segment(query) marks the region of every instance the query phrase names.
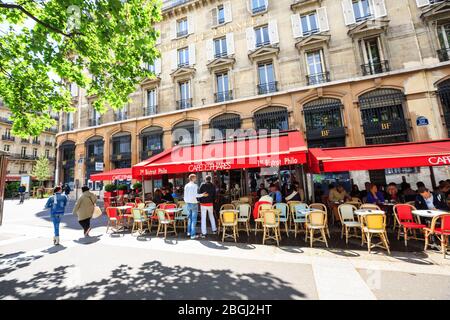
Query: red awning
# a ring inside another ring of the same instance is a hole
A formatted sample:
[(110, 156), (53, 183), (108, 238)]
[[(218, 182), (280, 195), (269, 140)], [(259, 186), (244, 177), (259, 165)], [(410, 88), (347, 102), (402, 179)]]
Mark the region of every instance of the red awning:
[(375, 145), (360, 147), (337, 148), (321, 149), (314, 148), (309, 150), (309, 168), (312, 173), (329, 172), (353, 171), (362, 170), (374, 170), (392, 168), (450, 165), (450, 139), (442, 140), (412, 143), (405, 143), (382, 145)]
[(90, 178), (91, 181), (106, 181), (127, 180), (131, 180), (132, 178), (132, 169), (130, 168), (124, 168), (122, 169), (117, 169), (107, 172), (100, 173), (91, 175)]
[(244, 139), (216, 142), (195, 146), (178, 146), (164, 152), (153, 157), (148, 160), (133, 166), (133, 178), (137, 179), (164, 174), (189, 173), (198, 172), (228, 170), (247, 168), (265, 167), (291, 165), (302, 164), (306, 163), (306, 155), (307, 149), (302, 135), (299, 131), (283, 132), (278, 135), (268, 136), (252, 137)]

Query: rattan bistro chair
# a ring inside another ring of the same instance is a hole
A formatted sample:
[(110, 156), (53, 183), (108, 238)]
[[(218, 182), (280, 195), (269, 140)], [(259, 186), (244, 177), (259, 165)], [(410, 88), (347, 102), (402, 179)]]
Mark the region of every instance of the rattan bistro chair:
[(263, 221), (263, 216), (261, 215), (261, 211), (264, 210), (268, 210), (272, 209), (272, 205), (267, 203), (262, 203), (264, 204), (260, 204), (258, 208), (258, 218), (254, 219), (255, 223), (255, 235), (256, 235), (258, 231), (263, 231), (262, 227), (261, 228), (258, 228), (260, 224), (262, 226)]
[(147, 223), (147, 227), (150, 233), (152, 224), (151, 219), (147, 219), (146, 215), (145, 214), (141, 209), (135, 208), (133, 210), (132, 208), (133, 220), (133, 225), (131, 233), (132, 235), (136, 229), (138, 230), (139, 234), (143, 234), (144, 232), (144, 223)]
[[(390, 250), (387, 236), (386, 227), (386, 214), (371, 214), (362, 216), (362, 229), (365, 234), (367, 239), (368, 251), (370, 253), (372, 248), (379, 247), (387, 250), (390, 255)], [(378, 236), (381, 241), (377, 243), (372, 242), (374, 236)]]
[[(345, 231), (346, 243), (347, 245), (349, 237), (355, 237), (359, 238), (358, 231), (362, 230), (361, 229), (361, 223), (355, 219), (354, 211), (358, 209), (356, 206), (346, 203), (344, 203), (338, 207), (338, 211), (340, 220), (342, 226), (341, 233), (341, 240), (343, 237)], [(355, 231), (353, 235), (349, 232), (353, 229)]]
[[(224, 210), (220, 212), (220, 218), (222, 229), (223, 234), (222, 235), (222, 243), (227, 238), (235, 239), (233, 240), (237, 243), (237, 234), (238, 216), (236, 211), (230, 211)], [(227, 233), (227, 232), (230, 228), (231, 229), (232, 233)]]
[(405, 246), (407, 246), (408, 236), (408, 232), (412, 232), (413, 236), (412, 238), (418, 240), (424, 240), (417, 238), (417, 234), (416, 229), (424, 233), (424, 229), (428, 226), (418, 223), (412, 212), (412, 211), (417, 209), (415, 207), (408, 204), (396, 204), (393, 209), (395, 218), (394, 223), (394, 232), (397, 223), (398, 225), (398, 229), (397, 240), (400, 240), (401, 233), (403, 230), (404, 242)]
[(280, 210), (274, 209), (269, 210), (261, 210), (261, 215), (263, 219), (263, 239), (262, 244), (264, 245), (266, 240), (275, 240), (279, 247), (280, 234), (279, 225), (280, 223), (279, 218), (280, 214)]
[(300, 204), (295, 205), (293, 210), (293, 219), (292, 219), (294, 223), (294, 234), (296, 239), (299, 229), (299, 227), (303, 228), (305, 223), (306, 223), (306, 213), (299, 212), (301, 211), (299, 210), (305, 209), (309, 209), (307, 204), (303, 203), (298, 203)]
[[(309, 235), (310, 243), (310, 247), (312, 248), (314, 242), (324, 242), (327, 248), (328, 244), (326, 235), (327, 221), (327, 213), (324, 211), (313, 211), (306, 214), (306, 220), (305, 227), (306, 225), (305, 238), (306, 243)], [(316, 240), (315, 235), (316, 231), (320, 231), (320, 236)]]
[(274, 207), (272, 208), (280, 210), (279, 222), (282, 223), (284, 223), (286, 235), (289, 237), (289, 207), (287, 204), (283, 203), (278, 203), (272, 206)]
[[(169, 232), (175, 233), (176, 236), (177, 234), (175, 220), (171, 218), (169, 214), (163, 209), (156, 209), (156, 215), (158, 219), (158, 227), (156, 236), (158, 237), (160, 232), (164, 229), (164, 237), (166, 240), (167, 236), (167, 233), (171, 233)], [(169, 226), (173, 230), (168, 230)]]
[[(238, 231), (246, 231), (248, 236), (249, 236), (250, 232), (250, 220), (251, 206), (247, 203), (242, 203), (236, 208), (239, 212), (238, 219)], [(245, 227), (245, 229), (239, 229), (239, 225), (242, 225), (242, 223)]]
[(359, 209), (364, 210), (381, 210), (379, 206), (375, 204), (367, 203), (365, 203), (361, 205)]
[[(429, 237), (434, 234), (439, 240), (441, 244), (441, 250), (445, 260), (447, 252), (449, 243), (450, 231), (450, 213), (446, 213), (435, 216), (432, 220), (430, 228), (425, 228), (425, 250), (427, 249), (429, 242)], [(441, 225), (440, 227), (437, 227), (437, 222), (440, 221)]]
[[(226, 210), (235, 210), (236, 208), (237, 207), (233, 204), (227, 203), (229, 204), (225, 204), (221, 205), (219, 212)], [(218, 226), (218, 230), (222, 229), (221, 228), (221, 222), (220, 217), (219, 215)]]
[[(324, 211), (327, 215), (327, 220), (328, 222), (328, 209), (326, 205), (322, 203), (313, 203), (309, 205), (310, 210), (311, 209), (315, 209), (320, 211)], [(327, 223), (326, 228), (326, 232), (329, 238), (331, 239), (328, 223)]]

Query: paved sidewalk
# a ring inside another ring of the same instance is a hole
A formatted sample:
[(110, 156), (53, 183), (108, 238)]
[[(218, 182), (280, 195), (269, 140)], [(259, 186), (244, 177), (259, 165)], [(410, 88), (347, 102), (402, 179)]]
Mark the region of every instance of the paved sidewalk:
[(83, 238), (81, 229), (73, 215), (66, 215), (63, 219), (61, 234), (62, 247), (51, 246), (52, 226), (47, 212), (42, 210), (45, 200), (29, 200), (22, 207), (10, 201), (6, 202), (4, 225), (0, 229), (0, 298), (5, 299), (231, 299), (391, 299), (399, 298), (412, 299), (450, 299), (450, 259), (444, 260), (441, 254), (433, 252), (419, 253), (394, 251), (390, 257), (381, 251), (371, 254), (362, 248), (356, 250), (316, 248), (312, 249), (306, 246), (303, 239), (298, 239), (296, 246), (266, 246), (248, 243), (223, 243), (211, 240), (193, 241), (182, 237), (166, 239), (156, 238), (154, 234), (136, 237), (129, 234), (106, 235), (105, 220), (94, 220), (91, 240)]

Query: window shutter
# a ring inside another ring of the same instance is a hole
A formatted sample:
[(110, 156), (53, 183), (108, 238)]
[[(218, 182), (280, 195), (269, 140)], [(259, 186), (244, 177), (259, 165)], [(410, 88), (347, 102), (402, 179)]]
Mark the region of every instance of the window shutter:
[(161, 28), (159, 27), (155, 27), (155, 31), (160, 35), (158, 37), (157, 35), (156, 43), (157, 45), (161, 44), (162, 40), (161, 42)]
[(232, 12), (231, 1), (230, 1), (223, 3), (224, 7), (225, 21), (227, 23), (232, 22)]
[(291, 15), (291, 20), (293, 35), (294, 38), (299, 38), (303, 35), (301, 23), (300, 16), (299, 14), (293, 14), (295, 15)]
[(212, 25), (214, 26), (218, 25), (217, 13), (217, 9), (215, 8), (214, 7), (211, 11)]
[(212, 39), (207, 39), (206, 42), (206, 51), (207, 61), (213, 61), (214, 59), (214, 40)]
[(171, 31), (170, 29), (171, 38), (172, 40), (177, 38), (177, 21), (175, 20), (174, 22), (173, 20), (170, 26)]
[(195, 44), (191, 43), (188, 48), (189, 52), (189, 65), (191, 66), (196, 64), (196, 49)]
[(171, 60), (170, 65), (171, 63), (171, 69), (172, 71), (177, 69), (178, 65), (178, 51), (176, 50), (172, 50), (169, 55), (169, 56)]
[(246, 29), (246, 37), (248, 49), (250, 51), (252, 51), (256, 49), (256, 43), (255, 30), (251, 27), (250, 27)]
[(417, 5), (419, 8), (430, 5), (430, 0), (416, 0)]
[(269, 34), (270, 43), (273, 45), (279, 43), (279, 38), (277, 22), (276, 20), (270, 20), (268, 24)]
[(324, 32), (329, 31), (329, 24), (327, 15), (327, 11), (326, 7), (322, 7), (317, 9), (317, 13), (318, 21), (320, 32)]
[(342, 4), (344, 17), (345, 23), (346, 25), (350, 25), (356, 23), (356, 19), (354, 14), (352, 1), (350, 0), (342, 0)]
[(155, 63), (155, 73), (157, 76), (161, 74), (162, 70), (161, 58), (157, 58), (154, 63)]
[(193, 16), (189, 16), (188, 19), (188, 34), (193, 34), (195, 31), (195, 18)]
[(378, 18), (387, 16), (387, 12), (384, 0), (373, 0), (374, 12), (375, 18)]
[(266, 10), (268, 10), (269, 4), (269, 0), (265, 0), (265, 4)]
[(235, 53), (234, 35), (233, 33), (229, 33), (226, 35), (226, 39), (227, 49), (228, 55), (234, 55)]
[(250, 14), (254, 13), (252, 11), (252, 0), (246, 0), (247, 8), (247, 9)]

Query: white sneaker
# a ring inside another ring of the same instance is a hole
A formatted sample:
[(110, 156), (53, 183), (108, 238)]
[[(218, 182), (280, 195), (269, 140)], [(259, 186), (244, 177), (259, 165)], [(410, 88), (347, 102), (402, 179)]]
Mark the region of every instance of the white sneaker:
[(60, 243), (59, 244), (60, 240), (58, 235), (57, 237), (54, 237), (54, 243), (55, 245), (59, 245)]

